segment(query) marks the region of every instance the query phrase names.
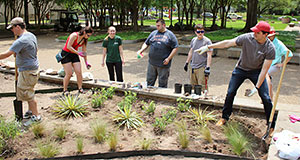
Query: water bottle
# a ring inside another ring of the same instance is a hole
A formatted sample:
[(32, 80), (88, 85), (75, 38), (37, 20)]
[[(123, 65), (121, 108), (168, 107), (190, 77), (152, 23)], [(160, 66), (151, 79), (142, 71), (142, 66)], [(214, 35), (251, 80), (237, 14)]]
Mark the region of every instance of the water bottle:
[(139, 53), (141, 54), (137, 53), (137, 58), (139, 59), (143, 57), (144, 55), (141, 53), (143, 52)]

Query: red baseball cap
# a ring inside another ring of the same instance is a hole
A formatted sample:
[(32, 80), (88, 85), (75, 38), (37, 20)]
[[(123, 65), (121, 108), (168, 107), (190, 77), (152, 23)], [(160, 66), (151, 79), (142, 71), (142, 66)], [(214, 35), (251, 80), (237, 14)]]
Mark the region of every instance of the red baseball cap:
[(264, 21), (260, 21), (260, 22), (256, 24), (257, 25), (253, 27), (250, 29), (254, 32), (258, 32), (262, 31), (266, 32), (270, 32), (270, 28), (271, 28), (269, 24), (268, 23)]

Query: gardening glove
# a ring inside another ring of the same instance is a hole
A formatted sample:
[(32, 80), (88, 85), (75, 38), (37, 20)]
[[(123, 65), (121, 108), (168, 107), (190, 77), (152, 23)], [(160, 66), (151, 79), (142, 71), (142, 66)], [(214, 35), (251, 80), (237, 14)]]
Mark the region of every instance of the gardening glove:
[(210, 67), (206, 67), (204, 71), (205, 78), (206, 76), (207, 78), (210, 74)]
[(78, 55), (82, 56), (80, 57), (85, 57), (86, 55), (86, 53), (84, 52), (79, 52)]
[(209, 49), (207, 45), (203, 46), (200, 48), (194, 51), (194, 52), (198, 52), (199, 55), (201, 55), (206, 52), (210, 50)]
[(187, 73), (188, 69), (188, 64), (190, 63), (186, 62), (184, 66), (184, 69)]
[(250, 97), (254, 95), (256, 92), (257, 94), (257, 88), (255, 86), (255, 89), (254, 87), (248, 95), (248, 97)]
[(87, 61), (86, 63), (86, 67), (88, 70), (92, 67), (91, 66)]

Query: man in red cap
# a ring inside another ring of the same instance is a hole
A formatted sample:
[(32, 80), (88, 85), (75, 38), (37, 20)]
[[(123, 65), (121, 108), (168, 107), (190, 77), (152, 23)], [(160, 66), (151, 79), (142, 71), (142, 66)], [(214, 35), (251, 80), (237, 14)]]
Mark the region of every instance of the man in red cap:
[(268, 87), (267, 83), (265, 79), (267, 73), (272, 63), (272, 61), (275, 57), (275, 48), (272, 42), (267, 38), (270, 31), (270, 26), (267, 22), (261, 21), (258, 24), (250, 29), (254, 32), (250, 33), (243, 34), (235, 38), (230, 40), (226, 40), (216, 43), (210, 45), (204, 46), (194, 52), (198, 52), (201, 54), (213, 48), (226, 48), (234, 46), (241, 46), (242, 50), (241, 54), (234, 70), (233, 70), (226, 97), (222, 113), (222, 118), (217, 122), (216, 126), (222, 126), (228, 121), (230, 116), (232, 112), (232, 107), (234, 99), (238, 89), (243, 82), (248, 78), (255, 86), (263, 103), (266, 117), (268, 122), (273, 105), (272, 104), (268, 91)]

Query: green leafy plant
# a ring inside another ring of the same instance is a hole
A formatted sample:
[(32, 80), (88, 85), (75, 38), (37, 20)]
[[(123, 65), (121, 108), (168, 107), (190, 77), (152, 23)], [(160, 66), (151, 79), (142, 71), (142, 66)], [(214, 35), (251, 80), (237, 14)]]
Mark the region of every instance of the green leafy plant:
[(14, 120), (7, 120), (2, 117), (0, 117), (0, 155), (2, 155), (3, 156), (7, 149), (8, 150), (10, 146), (10, 144), (9, 142), (11, 141), (17, 136), (21, 133), (20, 128), (21, 124), (18, 122)]
[(177, 99), (177, 106), (179, 111), (183, 112), (188, 111), (191, 106), (190, 103), (191, 105), (192, 100), (191, 99), (187, 99), (185, 100), (180, 97), (178, 98)]
[(49, 139), (47, 139), (47, 140), (43, 142), (44, 141), (39, 141), (37, 142), (37, 146), (39, 153), (42, 157), (48, 158), (53, 157), (59, 153), (59, 149), (58, 146), (57, 148), (58, 144), (54, 142)]
[(199, 130), (203, 138), (210, 143), (212, 143), (212, 138), (210, 130), (207, 126), (203, 126), (199, 128)]
[(156, 108), (155, 103), (156, 102), (152, 101), (148, 104), (144, 102), (143, 109), (144, 110), (145, 110), (147, 114), (154, 114)]
[(76, 143), (77, 153), (83, 153), (84, 143), (83, 142), (83, 138), (80, 136), (79, 135), (76, 139)]
[(127, 107), (132, 106), (132, 105), (137, 99), (137, 94), (135, 92), (127, 91), (129, 92), (125, 91), (125, 97), (119, 104), (118, 102), (118, 107), (123, 110), (123, 109)]
[(117, 131), (113, 133), (110, 133), (109, 138), (108, 136), (107, 142), (111, 151), (116, 151), (118, 142), (118, 137), (117, 133), (118, 135)]
[(107, 97), (107, 98), (111, 99), (113, 96), (115, 92), (116, 87), (115, 89), (115, 87), (110, 87), (105, 90), (104, 87), (101, 92), (103, 92), (101, 93)]
[(189, 113), (192, 115), (187, 117), (194, 119), (198, 124), (199, 124), (203, 126), (206, 126), (208, 121), (215, 121), (216, 119), (216, 115), (212, 114), (215, 112), (213, 111), (208, 113), (206, 112), (207, 108), (206, 107), (203, 111), (199, 106), (198, 110), (195, 108), (189, 109)]
[(113, 117), (112, 117), (115, 122), (119, 123), (119, 127), (124, 125), (125, 126), (129, 129), (132, 128), (136, 129), (141, 126), (143, 125), (143, 121), (140, 116), (136, 112), (132, 112), (131, 109), (132, 108), (130, 105), (129, 107), (125, 107), (124, 110), (118, 108), (120, 113), (112, 113)]
[(179, 142), (182, 148), (184, 149), (188, 147), (189, 143), (189, 135), (187, 131), (187, 126), (186, 122), (182, 120), (183, 121), (177, 122), (175, 123), (177, 127), (178, 137)]
[(155, 120), (155, 121), (153, 125), (156, 128), (158, 128), (160, 133), (165, 131), (168, 124), (173, 122), (176, 117), (177, 113), (177, 110), (175, 109), (171, 109), (169, 110), (164, 114), (163, 114), (161, 118), (156, 117)]
[(107, 97), (101, 93), (99, 92), (97, 92), (93, 94), (92, 97), (92, 107), (95, 108), (102, 107), (105, 101), (106, 99), (107, 101)]
[(177, 115), (177, 110), (175, 109), (171, 109), (169, 110), (162, 116), (165, 120), (165, 121), (169, 123), (173, 122)]
[(143, 140), (141, 140), (140, 145), (142, 150), (146, 150), (150, 149), (151, 145), (153, 141), (152, 139), (143, 138)]
[(82, 99), (77, 96), (69, 95), (61, 97), (57, 100), (53, 108), (53, 111), (57, 117), (62, 118), (60, 117), (67, 118), (74, 117), (74, 118), (86, 116), (84, 115), (89, 112), (88, 111), (86, 105), (87, 107), (88, 102), (83, 99)]
[(92, 131), (93, 133), (93, 137), (94, 137), (96, 142), (100, 143), (104, 142), (107, 132), (107, 125), (101, 121), (99, 120), (96, 121), (91, 124)]
[(67, 134), (67, 129), (65, 125), (59, 125), (56, 129), (55, 127), (54, 133), (58, 140), (63, 140)]
[(164, 132), (166, 129), (167, 123), (165, 119), (163, 118), (157, 118), (156, 116), (155, 121), (153, 125), (154, 127), (158, 128), (160, 132)]
[(34, 122), (31, 126), (31, 130), (36, 138), (40, 138), (44, 136), (45, 134), (45, 127), (43, 123), (37, 122), (35, 124)]
[(245, 152), (252, 153), (251, 143), (250, 142), (248, 138), (242, 131), (240, 128), (239, 124), (236, 122), (235, 122), (226, 123), (228, 124), (223, 127), (224, 128), (224, 132), (227, 138), (230, 145), (232, 146), (233, 152), (239, 156)]

